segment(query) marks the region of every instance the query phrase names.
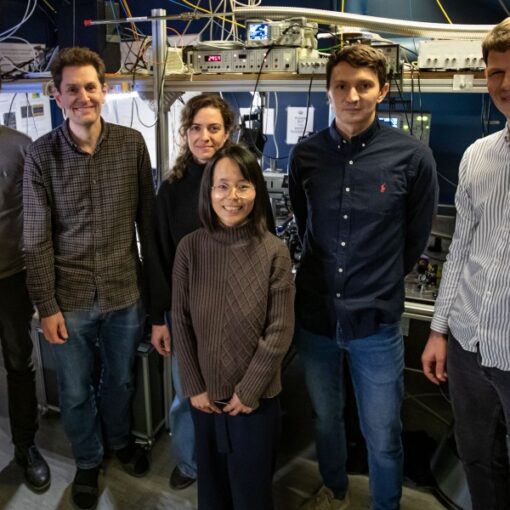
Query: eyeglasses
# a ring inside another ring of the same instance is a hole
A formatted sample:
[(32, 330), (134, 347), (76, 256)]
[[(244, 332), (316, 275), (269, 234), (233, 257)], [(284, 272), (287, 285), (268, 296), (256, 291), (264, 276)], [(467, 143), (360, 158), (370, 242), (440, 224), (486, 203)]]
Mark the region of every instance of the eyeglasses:
[(234, 185), (224, 183), (218, 184), (220, 185), (211, 186), (212, 191), (220, 198), (224, 198), (229, 196), (234, 189), (236, 197), (242, 198), (246, 198), (250, 196), (255, 189), (252, 184), (245, 183)]

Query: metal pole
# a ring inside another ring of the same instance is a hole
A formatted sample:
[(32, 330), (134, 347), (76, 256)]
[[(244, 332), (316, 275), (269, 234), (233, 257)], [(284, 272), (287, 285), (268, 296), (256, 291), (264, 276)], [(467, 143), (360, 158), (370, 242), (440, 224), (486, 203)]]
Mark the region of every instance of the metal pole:
[[(153, 86), (154, 104), (156, 105), (157, 117), (156, 128), (157, 180), (157, 187), (161, 183), (162, 177), (167, 171), (169, 166), (168, 127), (168, 117), (166, 108), (164, 106), (164, 83), (167, 49), (167, 28), (165, 19), (159, 19), (151, 22), (152, 26), (153, 75)], [(161, 17), (166, 15), (166, 9), (151, 9), (151, 15)]]

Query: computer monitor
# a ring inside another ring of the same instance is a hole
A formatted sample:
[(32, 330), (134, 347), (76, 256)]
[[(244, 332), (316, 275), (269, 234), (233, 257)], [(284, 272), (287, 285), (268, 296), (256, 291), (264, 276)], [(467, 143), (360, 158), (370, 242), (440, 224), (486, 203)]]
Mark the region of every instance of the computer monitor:
[(426, 145), (429, 145), (430, 134), (431, 116), (430, 112), (410, 112), (396, 111), (380, 110), (378, 113), (379, 122), (389, 126), (406, 132), (421, 141)]

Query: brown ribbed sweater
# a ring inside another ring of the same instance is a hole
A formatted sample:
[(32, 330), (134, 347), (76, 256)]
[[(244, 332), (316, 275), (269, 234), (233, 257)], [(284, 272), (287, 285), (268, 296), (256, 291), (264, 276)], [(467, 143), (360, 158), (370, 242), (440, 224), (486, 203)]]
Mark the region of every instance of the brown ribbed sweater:
[(235, 227), (225, 228), (213, 233), (200, 229), (184, 237), (178, 246), (173, 268), (172, 317), (173, 338), (180, 369), (184, 395), (190, 397), (207, 391), (209, 398), (214, 400), (228, 398), (235, 392), (243, 404), (256, 409), (260, 398), (275, 397), (281, 390), (281, 362), (289, 347), (294, 329), (294, 286), (291, 270), (291, 262), (286, 246), (273, 234), (267, 233), (260, 239), (251, 235), (248, 226)]

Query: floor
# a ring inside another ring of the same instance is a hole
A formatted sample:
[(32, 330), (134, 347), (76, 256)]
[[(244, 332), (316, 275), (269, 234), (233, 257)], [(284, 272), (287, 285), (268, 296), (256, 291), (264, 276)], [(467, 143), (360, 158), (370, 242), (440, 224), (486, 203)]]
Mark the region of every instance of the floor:
[[(38, 496), (26, 487), (19, 469), (12, 459), (5, 387), (5, 375), (2, 362), (0, 368), (0, 509), (13, 510), (63, 510), (73, 508), (70, 499), (70, 487), (75, 471), (69, 445), (64, 435), (58, 413), (50, 411), (41, 417), (37, 443), (51, 467), (52, 483), (49, 491)], [(284, 411), (281, 453), (274, 481), (275, 510), (294, 510), (321, 485), (315, 458), (311, 430), (311, 412), (304, 388), (299, 363), (296, 357), (290, 364), (285, 373), (282, 401)], [(420, 475), (420, 465), (428, 467), (428, 460), (413, 467), (414, 461), (423, 454), (417, 452), (432, 448), (448, 428), (449, 407), (442, 395), (424, 381), (424, 377), (413, 370), (416, 360), (412, 358), (413, 349), (409, 349), (409, 370), (406, 374), (406, 388), (413, 388), (413, 396), (409, 393), (403, 407), (403, 420), (406, 431), (406, 471), (413, 473), (414, 480), (407, 478), (402, 500), (402, 510), (437, 510), (446, 508), (434, 496), (428, 472)], [(172, 491), (167, 484), (173, 464), (168, 433), (163, 431), (153, 446), (151, 453), (152, 464), (149, 476), (137, 480), (124, 473), (114, 459), (106, 460), (100, 480), (100, 498), (98, 508), (102, 510), (196, 509), (196, 484), (182, 491)], [(361, 510), (370, 508), (367, 476), (352, 474), (350, 479), (352, 510)], [(356, 461), (356, 454), (352, 454), (350, 472), (364, 472), (363, 459)], [(349, 442), (354, 452), (357, 446), (356, 434)]]

